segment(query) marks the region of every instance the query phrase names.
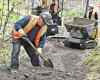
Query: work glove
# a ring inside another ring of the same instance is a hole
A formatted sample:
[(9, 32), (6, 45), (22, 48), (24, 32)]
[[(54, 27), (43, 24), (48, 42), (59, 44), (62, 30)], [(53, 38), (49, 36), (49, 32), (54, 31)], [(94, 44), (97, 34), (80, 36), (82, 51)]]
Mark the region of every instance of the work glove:
[(24, 36), (26, 36), (26, 34), (23, 29), (19, 29), (18, 31), (21, 37)]
[(38, 55), (42, 55), (42, 48), (37, 48), (37, 53), (36, 54)]

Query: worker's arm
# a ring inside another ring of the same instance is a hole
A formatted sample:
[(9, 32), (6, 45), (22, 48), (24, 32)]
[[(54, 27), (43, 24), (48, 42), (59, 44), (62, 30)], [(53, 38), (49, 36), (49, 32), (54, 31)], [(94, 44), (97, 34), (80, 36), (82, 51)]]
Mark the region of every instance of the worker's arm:
[[(98, 20), (98, 14), (99, 13), (95, 12), (95, 20)], [(95, 26), (99, 25), (98, 24), (98, 21), (95, 21), (94, 27)]]
[(25, 28), (25, 24), (26, 26), (29, 21), (30, 17), (31, 16), (25, 16), (25, 17), (17, 21), (14, 26), (17, 31), (23, 28), (24, 26)]
[(43, 36), (41, 36), (40, 41), (38, 47), (39, 48), (43, 48), (46, 40), (46, 34), (45, 32)]
[(99, 13), (95, 12), (95, 20), (98, 20), (98, 14)]
[(38, 54), (37, 52), (38, 55), (42, 55), (42, 50), (44, 46), (46, 38), (46, 33), (44, 33), (44, 34), (40, 39), (40, 40), (37, 50)]

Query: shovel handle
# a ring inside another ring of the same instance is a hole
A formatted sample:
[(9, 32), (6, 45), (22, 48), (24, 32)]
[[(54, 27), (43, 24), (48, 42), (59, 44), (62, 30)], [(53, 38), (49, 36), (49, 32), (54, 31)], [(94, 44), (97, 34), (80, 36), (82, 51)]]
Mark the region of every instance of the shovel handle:
[[(20, 37), (29, 43), (34, 50), (38, 53), (36, 48), (32, 43), (27, 37)], [(39, 55), (43, 60), (47, 62), (47, 61), (43, 56), (39, 54)]]

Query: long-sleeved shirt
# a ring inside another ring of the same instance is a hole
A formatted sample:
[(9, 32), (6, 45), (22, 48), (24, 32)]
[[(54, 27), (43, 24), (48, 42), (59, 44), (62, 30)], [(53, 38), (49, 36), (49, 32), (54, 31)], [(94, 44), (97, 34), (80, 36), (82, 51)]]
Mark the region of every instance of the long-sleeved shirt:
[[(28, 23), (31, 16), (25, 16), (25, 17), (19, 20), (15, 23), (15, 26), (14, 26), (17, 31), (20, 29), (24, 28)], [(34, 43), (35, 37), (36, 39), (37, 34), (40, 29), (40, 27), (37, 23), (35, 26), (27, 35), (30, 40), (30, 41)], [(45, 43), (46, 37), (46, 32), (41, 36), (38, 47), (43, 48)]]

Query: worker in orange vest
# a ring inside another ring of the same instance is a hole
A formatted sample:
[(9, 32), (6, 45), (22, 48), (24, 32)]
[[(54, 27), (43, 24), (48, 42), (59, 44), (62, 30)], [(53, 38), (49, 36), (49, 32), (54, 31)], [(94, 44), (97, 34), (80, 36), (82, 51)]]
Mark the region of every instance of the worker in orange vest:
[(37, 49), (38, 53), (38, 54), (42, 54), (42, 50), (44, 46), (46, 38), (47, 28), (48, 25), (52, 25), (53, 21), (52, 20), (51, 14), (48, 12), (44, 12), (39, 15), (41, 16), (30, 15), (26, 16), (23, 18), (19, 20), (15, 23), (13, 31), (12, 30), (13, 35), (13, 39), (12, 43), (13, 45), (13, 49), (11, 55), (11, 67), (10, 65), (11, 69), (11, 72), (15, 72), (18, 71), (19, 65), (19, 60), (18, 58), (20, 50), (21, 45), (23, 46), (29, 56), (31, 60), (32, 65), (35, 66), (40, 66), (40, 62), (38, 56), (35, 52), (33, 48), (25, 41), (22, 39), (20, 38), (22, 37), (27, 35), (27, 36), (29, 39)]
[(90, 19), (92, 19), (97, 20), (98, 18), (98, 13), (97, 13), (94, 5), (93, 4), (89, 4), (88, 9), (87, 17)]
[[(52, 19), (57, 19), (57, 17), (58, 13), (57, 15), (58, 10), (58, 6), (56, 2), (56, 0), (52, 0), (52, 3), (50, 4), (49, 11), (51, 13), (52, 17)], [(54, 20), (53, 20), (54, 22), (56, 21)]]
[[(88, 8), (87, 17), (88, 18), (94, 20), (98, 20), (98, 14), (95, 8), (94, 4), (89, 4)], [(98, 22), (95, 22), (95, 26), (98, 25)]]
[(88, 18), (92, 20), (95, 20), (94, 25), (94, 27), (92, 35), (93, 39), (94, 37), (97, 38), (98, 36), (98, 13), (96, 8), (98, 8), (94, 6), (96, 5), (92, 4), (89, 4), (88, 8), (87, 17)]
[(50, 5), (50, 12), (53, 13), (57, 13), (58, 5), (57, 5), (55, 0), (52, 0), (52, 3)]

